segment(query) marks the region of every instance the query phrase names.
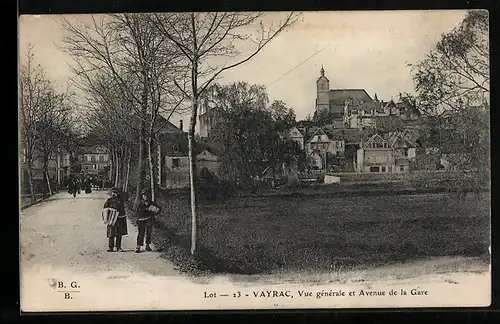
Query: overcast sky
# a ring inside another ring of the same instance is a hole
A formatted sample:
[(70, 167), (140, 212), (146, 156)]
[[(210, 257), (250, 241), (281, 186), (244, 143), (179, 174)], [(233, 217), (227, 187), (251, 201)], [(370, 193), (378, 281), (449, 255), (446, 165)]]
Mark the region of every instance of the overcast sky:
[[(460, 23), (466, 11), (372, 11), (338, 12), (305, 12), (296, 24), (273, 40), (265, 49), (247, 63), (225, 73), (219, 83), (242, 81), (266, 86), (271, 100), (282, 100), (295, 110), (299, 120), (313, 113), (316, 93), (315, 84), (322, 64), (330, 83), (330, 88), (364, 88), (372, 97), (376, 93), (379, 99), (387, 100), (401, 92), (412, 92), (412, 83), (407, 63), (414, 63), (423, 58), (435, 45), (441, 34), (449, 31)], [(60, 27), (61, 16), (53, 15), (40, 16), (23, 16), (19, 24), (19, 33), (20, 53), (22, 54), (29, 42), (33, 45), (37, 60), (56, 83), (64, 84), (71, 75), (68, 66), (70, 59), (56, 47), (64, 35)], [(70, 17), (75, 20), (89, 18), (88, 14)], [(272, 13), (273, 17), (282, 17), (283, 13)]]

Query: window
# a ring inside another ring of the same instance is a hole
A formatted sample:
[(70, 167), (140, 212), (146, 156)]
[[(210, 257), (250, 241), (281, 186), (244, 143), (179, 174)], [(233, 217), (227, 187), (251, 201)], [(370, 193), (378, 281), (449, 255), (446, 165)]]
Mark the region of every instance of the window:
[(173, 160), (172, 158), (172, 167), (175, 168), (179, 168), (179, 160), (178, 158), (174, 158)]
[(94, 162), (96, 161), (96, 156), (95, 155), (91, 155), (91, 161)]
[(373, 167), (370, 167), (370, 172), (379, 172), (379, 167), (377, 166)]
[(86, 156), (87, 160), (87, 161), (91, 161), (91, 156), (89, 155)]
[(103, 162), (104, 160), (104, 155), (100, 155), (99, 157), (99, 161)]
[(386, 172), (386, 167), (384, 166), (381, 167), (381, 172)]

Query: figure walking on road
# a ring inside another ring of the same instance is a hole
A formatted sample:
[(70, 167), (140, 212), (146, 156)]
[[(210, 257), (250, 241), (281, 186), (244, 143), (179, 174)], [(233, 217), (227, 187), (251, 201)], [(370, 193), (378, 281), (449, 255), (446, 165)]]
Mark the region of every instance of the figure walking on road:
[(159, 212), (159, 208), (151, 201), (150, 196), (149, 190), (143, 189), (140, 194), (141, 197), (139, 203), (137, 210), (137, 221), (138, 231), (136, 253), (140, 253), (142, 247), (144, 243), (144, 237), (146, 241), (145, 251), (151, 251), (150, 245), (154, 221), (154, 215)]
[(71, 194), (74, 196), (72, 197), (76, 197), (77, 193), (79, 193), (79, 183), (77, 177), (73, 178), (71, 188)]
[(107, 252), (113, 252), (115, 245), (118, 252), (122, 252), (124, 251), (121, 246), (122, 236), (128, 234), (127, 225), (124, 202), (120, 194), (120, 190), (117, 188), (112, 188), (111, 191), (112, 196), (106, 201), (103, 208), (112, 208), (118, 210), (118, 216), (114, 224), (108, 224), (107, 227), (108, 248)]

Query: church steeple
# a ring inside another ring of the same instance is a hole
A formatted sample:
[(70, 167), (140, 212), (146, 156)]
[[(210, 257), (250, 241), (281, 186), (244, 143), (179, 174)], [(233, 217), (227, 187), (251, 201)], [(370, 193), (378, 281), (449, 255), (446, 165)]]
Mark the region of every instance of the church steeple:
[(317, 83), (317, 89), (316, 108), (317, 112), (319, 110), (328, 109), (329, 107), (329, 81), (327, 77), (325, 75), (325, 71), (323, 65), (322, 65), (320, 71), (321, 75), (318, 79), (316, 83)]

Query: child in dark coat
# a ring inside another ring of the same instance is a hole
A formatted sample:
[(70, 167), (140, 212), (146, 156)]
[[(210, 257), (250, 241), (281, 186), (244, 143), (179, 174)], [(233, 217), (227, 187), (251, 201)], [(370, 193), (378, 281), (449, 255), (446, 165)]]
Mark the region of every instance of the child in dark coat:
[(140, 197), (141, 196), (136, 213), (137, 217), (137, 221), (138, 231), (136, 253), (141, 253), (141, 248), (144, 243), (144, 237), (146, 240), (146, 244), (145, 251), (151, 251), (150, 245), (151, 241), (152, 232), (154, 221), (154, 215), (159, 212), (158, 207), (151, 201), (148, 190), (145, 189), (141, 191)]
[(125, 206), (119, 190), (118, 188), (112, 188), (111, 193), (112, 197), (108, 199), (105, 203), (103, 208), (115, 208), (118, 212), (118, 217), (114, 225), (107, 225), (108, 252), (113, 252), (115, 245), (115, 239), (117, 251), (121, 252), (125, 251), (121, 247), (122, 236), (128, 234), (127, 223), (125, 212)]

